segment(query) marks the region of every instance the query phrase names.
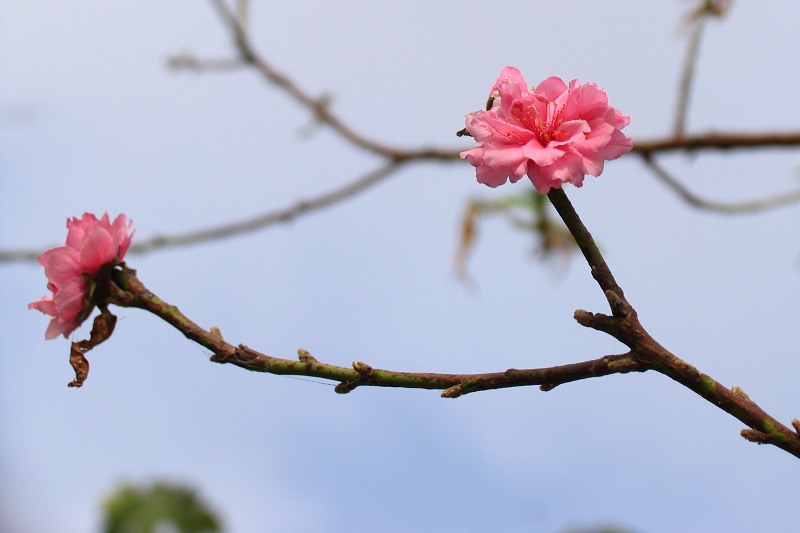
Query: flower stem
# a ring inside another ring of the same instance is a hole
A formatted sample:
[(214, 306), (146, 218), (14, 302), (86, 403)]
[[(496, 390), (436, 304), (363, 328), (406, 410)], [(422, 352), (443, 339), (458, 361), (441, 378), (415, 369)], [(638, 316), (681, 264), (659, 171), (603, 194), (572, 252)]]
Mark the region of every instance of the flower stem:
[(590, 233), (581, 220), (562, 188), (550, 190), (547, 196), (569, 230), (590, 266), (592, 275), (604, 291), (611, 291), (623, 301), (625, 301), (624, 293), (616, 281), (600, 251)]

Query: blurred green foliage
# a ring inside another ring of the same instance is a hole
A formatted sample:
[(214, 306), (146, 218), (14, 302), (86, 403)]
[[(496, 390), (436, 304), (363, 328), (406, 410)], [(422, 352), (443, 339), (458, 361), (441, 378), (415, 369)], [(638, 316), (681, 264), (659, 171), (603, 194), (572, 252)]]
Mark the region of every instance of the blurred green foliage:
[(103, 505), (104, 513), (103, 533), (213, 533), (222, 531), (219, 519), (193, 489), (181, 485), (158, 482), (147, 486), (138, 486), (127, 484), (121, 486), (105, 500)]

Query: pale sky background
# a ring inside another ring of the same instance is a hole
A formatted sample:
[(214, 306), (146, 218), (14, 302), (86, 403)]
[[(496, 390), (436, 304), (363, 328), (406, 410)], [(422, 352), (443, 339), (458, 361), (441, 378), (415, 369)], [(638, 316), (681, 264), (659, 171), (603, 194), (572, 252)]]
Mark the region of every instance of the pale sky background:
[[(330, 386), (208, 363), (208, 353), (145, 311), (121, 309), (114, 338), (90, 353), (91, 375), (80, 391), (65, 386), (72, 377), (66, 339), (43, 341), (47, 318), (25, 306), (46, 292), (41, 266), (0, 264), (0, 315), (4, 329), (0, 367), (0, 530), (4, 533), (97, 532), (102, 498), (120, 482), (179, 481), (198, 487), (232, 533), (376, 531), (541, 531), (614, 524), (649, 533), (696, 531), (788, 531), (797, 527), (799, 460), (775, 448), (748, 443), (738, 436), (742, 424), (659, 374), (629, 374), (565, 385), (547, 393), (528, 387), (444, 400), (434, 391), (363, 388), (341, 397)], [(0, 1), (0, 248), (31, 247), (64, 242), (66, 218), (87, 212), (127, 213), (141, 238), (245, 218), (329, 190), (377, 166), (376, 158), (355, 150), (324, 128), (306, 134), (310, 115), (249, 70), (217, 74), (176, 73), (165, 66), (169, 55), (190, 51), (204, 57), (226, 57), (233, 47), (209, 3), (197, 1)], [(474, 372), (562, 364), (622, 351), (618, 342), (573, 322), (574, 309), (605, 310), (603, 298), (580, 259), (564, 270), (532, 260), (532, 238), (497, 218), (484, 223), (470, 267), (478, 288), (461, 285), (450, 268), (462, 211), (469, 197), (498, 197), (530, 188), (527, 179), (494, 191), (477, 184), (469, 164), (416, 164), (350, 202), (262, 232), (206, 245), (128, 257), (148, 287), (205, 327), (218, 326), (229, 341), (290, 358), (301, 345), (321, 360), (344, 365), (359, 359), (379, 368), (415, 371)], [(553, 1), (253, 2), (252, 32), (259, 48), (272, 63), (313, 94), (331, 93), (334, 109), (360, 132), (388, 143), (469, 148), (472, 140), (455, 138), (466, 113), (479, 109), (502, 66), (517, 65), (532, 85), (551, 75), (597, 82), (632, 122), (625, 132), (637, 140), (664, 136), (670, 131), (687, 34), (677, 31), (689, 1)], [(696, 211), (676, 198), (631, 155), (607, 165), (605, 173), (568, 192), (649, 331), (664, 345), (728, 386), (738, 386), (785, 423), (800, 416), (797, 207), (735, 217)], [(736, 2), (727, 20), (710, 23), (701, 53), (688, 130), (797, 130), (800, 126), (797, 25), (799, 2)], [(720, 200), (747, 200), (800, 185), (798, 150), (765, 150), (751, 153), (674, 155), (661, 160), (699, 194)]]

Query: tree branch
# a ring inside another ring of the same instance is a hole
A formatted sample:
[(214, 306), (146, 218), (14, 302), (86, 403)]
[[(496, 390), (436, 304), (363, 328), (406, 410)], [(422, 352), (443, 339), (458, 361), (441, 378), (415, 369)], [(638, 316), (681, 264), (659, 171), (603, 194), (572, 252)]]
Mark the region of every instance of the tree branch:
[(300, 375), (337, 381), (336, 392), (347, 393), (360, 386), (399, 387), (443, 390), (442, 397), (454, 398), (473, 392), (511, 387), (538, 385), (544, 392), (567, 382), (619, 373), (654, 370), (667, 376), (746, 424), (748, 428), (742, 431), (742, 436), (750, 441), (771, 444), (800, 458), (800, 421), (792, 420), (792, 430), (775, 419), (754, 402), (738, 387), (729, 389), (670, 352), (653, 339), (640, 323), (636, 311), (626, 299), (591, 235), (578, 216), (563, 190), (555, 188), (547, 195), (584, 254), (594, 278), (605, 295), (612, 315), (581, 310), (575, 311), (575, 319), (582, 325), (609, 334), (630, 348), (629, 352), (572, 364), (524, 370), (510, 369), (503, 372), (472, 374), (417, 373), (377, 369), (363, 362), (354, 362), (351, 368), (323, 363), (304, 350), (298, 350), (298, 360), (270, 356), (243, 345), (235, 346), (225, 341), (217, 328), (203, 329), (180, 312), (178, 308), (165, 302), (148, 290), (137, 277), (135, 271), (123, 264), (113, 272), (101, 294), (108, 294), (107, 302), (100, 302), (101, 308), (110, 302), (120, 306), (141, 308), (158, 316), (179, 330), (188, 338), (213, 352), (212, 361), (232, 364), (253, 371), (284, 375)]
[[(690, 35), (678, 92), (678, 100), (676, 108), (676, 113), (673, 131), (674, 137), (679, 137), (684, 136), (689, 100), (696, 62), (698, 57), (700, 43), (706, 20), (706, 12), (701, 9), (692, 17), (692, 22), (694, 26)], [(703, 4), (709, 4), (710, 0), (706, 0)]]
[(611, 335), (631, 349), (630, 355), (645, 368), (654, 370), (671, 378), (744, 423), (751, 428), (742, 434), (747, 439), (772, 444), (800, 458), (800, 435), (778, 421), (767, 413), (739, 389), (729, 389), (673, 354), (653, 339), (641, 324), (634, 309), (615, 288), (616, 284), (597, 246), (571, 206), (563, 190), (552, 190), (548, 196), (575, 238), (590, 266), (592, 273), (608, 300), (612, 316), (580, 310), (575, 312), (575, 318), (580, 324)]
[(387, 179), (403, 166), (403, 162), (390, 162), (343, 186), (307, 200), (301, 200), (287, 207), (267, 212), (252, 218), (226, 224), (179, 234), (167, 235), (158, 235), (131, 246), (130, 253), (144, 253), (159, 249), (191, 245), (249, 233), (277, 224), (290, 222), (304, 215), (316, 212), (349, 199)]
[[(352, 197), (391, 175), (404, 163), (414, 161), (428, 161), (451, 162), (460, 160), (460, 149), (435, 147), (401, 148), (377, 142), (357, 132), (330, 110), (327, 97), (314, 98), (291, 79), (271, 66), (255, 48), (250, 40), (246, 25), (248, 1), (238, 0), (233, 10), (222, 0), (210, 0), (213, 6), (233, 37), (238, 57), (218, 60), (199, 60), (188, 54), (179, 55), (169, 60), (171, 67), (199, 70), (226, 70), (250, 65), (270, 84), (281, 89), (298, 103), (310, 111), (317, 121), (326, 125), (356, 147), (373, 153), (385, 159), (384, 166), (340, 188), (278, 210), (267, 212), (254, 217), (213, 227), (194, 230), (184, 233), (152, 237), (133, 246), (131, 253), (144, 253), (165, 248), (191, 245), (256, 231), (280, 222), (286, 222)], [(682, 198), (695, 207), (722, 212), (748, 212), (770, 208), (800, 201), (800, 191), (758, 201), (727, 205), (699, 199), (655, 166), (651, 159), (654, 154), (665, 152), (795, 147), (800, 146), (800, 132), (781, 133), (713, 133), (690, 136), (681, 135), (665, 138), (636, 142), (632, 151), (640, 154), (662, 180)], [(0, 250), (0, 263), (21, 262), (33, 262), (50, 246), (42, 248), (12, 249)], [(703, 4), (692, 12), (692, 17), (721, 16), (727, 10), (729, 2), (705, 0)]]
[[(353, 197), (391, 175), (404, 164), (416, 161), (456, 162), (460, 160), (460, 152), (436, 148), (424, 148), (417, 150), (392, 149), (388, 152), (393, 154), (383, 166), (340, 188), (278, 210), (266, 212), (255, 217), (218, 226), (173, 235), (155, 236), (132, 247), (130, 253), (137, 254), (175, 246), (192, 245), (256, 231), (280, 222), (286, 222)], [(699, 208), (728, 213), (741, 212), (752, 212), (800, 202), (800, 191), (792, 192), (761, 200), (736, 204), (726, 204), (703, 200), (695, 196), (671, 177), (665, 177), (664, 171), (653, 162), (653, 154), (680, 151), (691, 152), (717, 150), (780, 148), (795, 148), (800, 146), (800, 133), (789, 132), (785, 133), (715, 133), (677, 138), (666, 138), (636, 142), (632, 151), (640, 154), (645, 162), (661, 180), (689, 204)], [(0, 263), (23, 262), (35, 262), (41, 253), (52, 246), (37, 248), (0, 250)]]
[(641, 156), (645, 164), (661, 182), (667, 186), (688, 204), (701, 209), (729, 214), (752, 213), (794, 204), (800, 201), (800, 189), (762, 199), (736, 203), (717, 202), (703, 199), (694, 194), (680, 182), (666, 171), (661, 165), (657, 163), (651, 153), (645, 153)]
[(241, 21), (222, 0), (211, 0), (221, 18), (232, 34), (240, 60), (251, 66), (270, 84), (282, 90), (298, 103), (309, 110), (317, 122), (325, 124), (347, 141), (356, 147), (391, 160), (398, 161), (412, 159), (439, 160), (450, 160), (458, 158), (459, 151), (452, 149), (427, 148), (409, 149), (391, 146), (378, 142), (359, 133), (338, 116), (330, 110), (328, 97), (315, 98), (305, 91), (290, 78), (273, 67), (258, 52), (253, 45)]
[(704, 134), (698, 134), (691, 136), (659, 138), (650, 140), (639, 141), (635, 143), (632, 152), (643, 154), (651, 154), (680, 151), (691, 152), (715, 150), (750, 149), (781, 148), (794, 148), (800, 146), (800, 132), (745, 133), (737, 132), (712, 132)]
[(243, 345), (235, 346), (225, 341), (217, 328), (203, 329), (183, 314), (177, 307), (162, 300), (143, 285), (132, 268), (122, 265), (121, 270), (115, 271), (109, 302), (124, 307), (136, 307), (147, 311), (164, 320), (183, 333), (186, 337), (213, 352), (212, 362), (232, 364), (248, 370), (273, 374), (314, 377), (339, 382), (335, 390), (339, 393), (347, 393), (360, 386), (394, 387), (443, 390), (442, 397), (454, 398), (474, 392), (513, 387), (539, 385), (544, 390), (550, 390), (561, 384), (593, 377), (646, 370), (644, 366), (628, 354), (609, 355), (589, 361), (549, 367), (529, 369), (510, 369), (500, 372), (465, 374), (407, 372), (378, 369), (362, 362), (354, 362), (350, 368), (320, 362), (303, 349), (298, 349), (298, 360), (270, 356)]

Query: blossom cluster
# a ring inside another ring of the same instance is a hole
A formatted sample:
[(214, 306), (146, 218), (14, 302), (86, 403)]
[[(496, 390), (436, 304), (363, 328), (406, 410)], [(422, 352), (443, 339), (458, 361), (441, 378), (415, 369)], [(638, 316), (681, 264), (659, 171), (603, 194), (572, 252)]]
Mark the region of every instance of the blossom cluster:
[(52, 296), (45, 296), (29, 304), (29, 309), (36, 309), (52, 317), (45, 335), (46, 339), (52, 339), (62, 334), (66, 337), (75, 330), (91, 311), (91, 299), (88, 293), (97, 274), (104, 267), (122, 261), (131, 243), (133, 232), (131, 228), (132, 224), (122, 213), (112, 223), (106, 213), (99, 220), (94, 214), (86, 213), (80, 218), (72, 218), (67, 221), (68, 233), (65, 246), (58, 247), (44, 252), (37, 261), (44, 267), (48, 282), (47, 288), (52, 292)]
[(540, 193), (544, 194), (567, 183), (580, 187), (586, 175), (599, 176), (604, 169), (604, 161), (618, 158), (633, 148), (633, 141), (619, 131), (630, 123), (630, 118), (608, 104), (607, 94), (597, 85), (573, 80), (567, 85), (559, 77), (550, 77), (530, 91), (519, 69), (512, 67), (505, 67), (491, 90), (489, 110), (470, 113), (466, 118), (466, 129), (478, 143), (477, 147), (461, 153), (461, 157), (476, 167), (477, 181), (495, 188), (509, 180), (514, 183), (526, 174)]

